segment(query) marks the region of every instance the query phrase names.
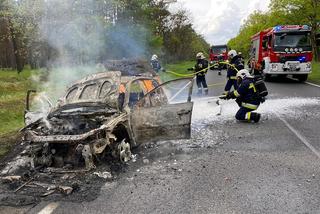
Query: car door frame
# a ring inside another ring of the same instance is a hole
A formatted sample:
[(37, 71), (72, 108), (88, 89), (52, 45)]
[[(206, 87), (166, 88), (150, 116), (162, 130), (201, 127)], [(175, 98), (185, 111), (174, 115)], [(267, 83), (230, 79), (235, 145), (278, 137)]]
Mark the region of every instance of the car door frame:
[[(142, 114), (149, 111), (154, 115), (150, 115), (149, 114), (150, 118), (160, 117), (164, 118), (166, 116), (165, 114), (166, 110), (179, 109), (181, 108), (181, 110), (177, 111), (176, 116), (180, 118), (180, 120), (188, 121), (186, 127), (185, 124), (172, 124), (177, 130), (180, 129), (185, 131), (189, 130), (189, 133), (186, 133), (186, 138), (190, 138), (191, 126), (191, 120), (193, 104), (191, 100), (192, 92), (193, 88), (194, 78), (181, 78), (179, 79), (171, 80), (161, 84), (156, 87), (152, 90), (147, 93), (144, 97), (140, 99), (130, 111), (129, 122), (135, 144), (144, 143), (150, 141), (164, 140), (168, 140), (172, 139), (172, 133), (167, 133), (166, 136), (163, 132), (161, 136), (147, 136), (144, 138), (141, 137), (141, 130), (137, 130), (136, 127), (140, 126), (141, 129), (141, 124), (136, 124), (135, 118), (135, 114), (139, 114), (141, 118), (143, 115), (143, 121), (148, 120), (148, 114)], [(149, 107), (140, 106), (142, 101), (142, 100), (150, 98), (150, 95), (160, 88), (164, 87), (164, 86), (174, 82), (182, 81), (183, 80), (189, 81), (184, 88), (187, 88), (189, 85), (188, 96), (186, 102), (181, 103), (171, 104), (168, 102), (163, 105), (159, 106), (147, 106)], [(154, 125), (160, 125), (158, 124), (153, 124), (147, 123), (144, 128), (150, 134), (152, 130), (160, 129), (165, 127), (158, 126), (152, 127)], [(161, 112), (156, 110), (160, 108), (163, 113), (158, 113)], [(177, 138), (173, 139), (181, 139), (185, 138), (185, 137), (179, 138), (177, 134)], [(185, 110), (185, 108), (189, 108), (189, 110)], [(155, 114), (159, 114), (156, 117)]]

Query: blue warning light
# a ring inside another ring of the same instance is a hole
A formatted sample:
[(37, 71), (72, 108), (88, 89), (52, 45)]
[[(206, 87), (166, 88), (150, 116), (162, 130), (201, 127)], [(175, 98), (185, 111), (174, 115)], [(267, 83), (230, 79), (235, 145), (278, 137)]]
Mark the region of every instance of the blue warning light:
[(274, 26), (274, 31), (277, 32), (281, 31), (282, 30), (282, 26), (276, 26), (275, 28)]
[(306, 57), (304, 56), (302, 56), (297, 59), (301, 62), (306, 62)]

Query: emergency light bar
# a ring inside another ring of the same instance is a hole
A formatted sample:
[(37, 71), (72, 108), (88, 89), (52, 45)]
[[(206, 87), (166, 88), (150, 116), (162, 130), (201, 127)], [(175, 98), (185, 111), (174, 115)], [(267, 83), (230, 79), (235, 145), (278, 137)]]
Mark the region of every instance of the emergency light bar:
[(312, 28), (307, 25), (284, 25), (280, 26), (277, 26), (272, 29), (276, 32), (286, 31), (301, 30), (307, 31), (312, 30), (310, 29)]

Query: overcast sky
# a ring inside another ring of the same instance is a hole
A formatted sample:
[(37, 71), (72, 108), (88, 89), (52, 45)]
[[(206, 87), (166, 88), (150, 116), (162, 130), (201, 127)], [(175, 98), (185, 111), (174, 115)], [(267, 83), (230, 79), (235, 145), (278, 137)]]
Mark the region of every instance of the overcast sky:
[(213, 45), (225, 44), (227, 41), (237, 35), (241, 24), (247, 18), (249, 14), (256, 10), (267, 11), (270, 0), (177, 0), (177, 3), (174, 3), (171, 7), (172, 10), (176, 10), (180, 8), (184, 8), (191, 13), (191, 19), (195, 29), (198, 33), (202, 34), (209, 43)]

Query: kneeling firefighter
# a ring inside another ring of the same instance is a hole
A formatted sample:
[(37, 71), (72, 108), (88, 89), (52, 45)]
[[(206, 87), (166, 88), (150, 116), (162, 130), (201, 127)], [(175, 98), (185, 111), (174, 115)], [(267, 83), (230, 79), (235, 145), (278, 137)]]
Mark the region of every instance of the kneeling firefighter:
[(266, 87), (264, 83), (261, 79), (256, 79), (250, 75), (249, 70), (243, 69), (238, 72), (236, 76), (238, 84), (238, 89), (228, 93), (229, 94), (219, 97), (222, 99), (235, 99), (238, 104), (240, 108), (236, 114), (236, 119), (242, 121), (249, 121), (259, 122), (261, 115), (253, 111), (257, 110), (260, 104), (265, 101), (265, 97), (268, 93)]
[(198, 93), (196, 94), (201, 95), (202, 93), (202, 86), (206, 95), (208, 95), (208, 86), (206, 81), (206, 77), (205, 77), (208, 70), (209, 64), (209, 63), (205, 58), (204, 54), (201, 52), (200, 52), (196, 54), (196, 58), (197, 60), (196, 65), (192, 68), (187, 69), (190, 70), (194, 70), (196, 74), (196, 81), (198, 88)]

